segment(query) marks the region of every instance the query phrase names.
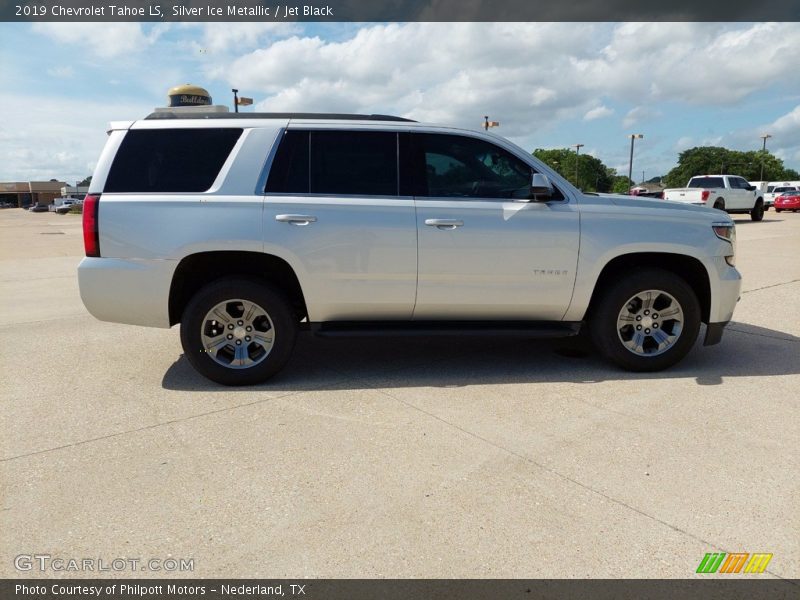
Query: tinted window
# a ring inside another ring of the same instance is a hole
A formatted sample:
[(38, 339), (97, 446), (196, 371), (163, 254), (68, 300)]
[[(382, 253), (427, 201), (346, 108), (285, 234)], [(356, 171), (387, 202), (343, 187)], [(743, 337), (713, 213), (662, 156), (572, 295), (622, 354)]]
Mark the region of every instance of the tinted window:
[(740, 189), (747, 190), (750, 185), (747, 181), (741, 178), (731, 178), (731, 187)]
[(392, 195), (398, 195), (397, 150), (397, 134), (392, 132), (312, 131), (311, 136), (311, 150), (310, 193), (325, 194)]
[(419, 150), (423, 153), (425, 174), (420, 191), (420, 195), (432, 197), (456, 197), (509, 198), (518, 197), (529, 190), (532, 170), (529, 166), (503, 149), (483, 140), (461, 136), (429, 134), (420, 134), (415, 136)]
[(274, 160), (266, 188), (266, 192), (283, 193), (305, 193), (347, 195), (373, 195), (396, 196), (398, 192), (398, 138), (395, 132), (349, 131), (300, 131), (292, 130), (285, 135)]
[(242, 132), (241, 128), (230, 128), (204, 129), (169, 129), (128, 131), (118, 150), (106, 181), (104, 192), (202, 192), (210, 188)]
[(720, 177), (695, 177), (690, 180), (688, 187), (697, 187), (706, 189), (719, 188), (724, 188), (724, 180)]
[(308, 193), (309, 189), (309, 131), (287, 131), (284, 135), (272, 164), (265, 192), (284, 193)]

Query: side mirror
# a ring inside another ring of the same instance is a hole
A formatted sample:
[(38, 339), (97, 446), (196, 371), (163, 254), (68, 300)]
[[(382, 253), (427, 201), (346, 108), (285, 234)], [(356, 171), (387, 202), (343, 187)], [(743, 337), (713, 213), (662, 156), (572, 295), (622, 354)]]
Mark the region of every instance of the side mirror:
[(746, 189), (749, 191), (754, 191), (756, 188), (756, 186), (752, 185), (748, 185)]
[(534, 173), (532, 176), (530, 192), (530, 196), (533, 201), (545, 201), (551, 198), (554, 193), (554, 188), (546, 175), (539, 173)]

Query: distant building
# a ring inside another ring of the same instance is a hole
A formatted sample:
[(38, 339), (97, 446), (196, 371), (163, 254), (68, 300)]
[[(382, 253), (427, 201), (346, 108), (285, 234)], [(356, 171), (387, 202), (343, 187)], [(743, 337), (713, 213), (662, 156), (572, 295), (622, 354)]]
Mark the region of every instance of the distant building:
[(89, 186), (74, 186), (66, 185), (60, 189), (61, 197), (66, 198), (74, 198), (79, 200), (83, 200), (89, 190)]
[(69, 187), (64, 181), (30, 181), (28, 182), (0, 182), (0, 202), (10, 202), (19, 207), (27, 207), (37, 203), (45, 205), (53, 203), (54, 199), (62, 196), (62, 188)]

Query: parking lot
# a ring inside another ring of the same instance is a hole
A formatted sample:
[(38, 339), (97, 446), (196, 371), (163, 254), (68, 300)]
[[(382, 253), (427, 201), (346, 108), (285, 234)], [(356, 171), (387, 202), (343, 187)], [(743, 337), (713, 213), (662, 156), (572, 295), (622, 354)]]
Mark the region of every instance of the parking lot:
[(21, 554), (46, 554), (66, 558), (193, 558), (193, 573), (137, 572), (120, 575), (219, 577), (645, 577), (690, 578), (706, 552), (767, 552), (775, 555), (762, 577), (800, 578), (800, 415), (800, 214), (768, 212), (761, 224), (737, 215), (738, 265), (744, 279), (742, 298), (720, 346), (698, 347), (677, 367), (659, 374), (630, 374), (610, 366), (572, 341), (460, 338), (323, 340), (301, 335), (291, 364), (277, 379), (256, 388), (227, 389), (200, 378), (183, 358), (178, 332), (98, 322), (85, 311), (78, 295), (76, 267), (83, 253), (80, 216), (0, 210), (0, 257), (2, 397), (0, 577), (88, 576), (93, 573), (16, 571), (13, 558)]

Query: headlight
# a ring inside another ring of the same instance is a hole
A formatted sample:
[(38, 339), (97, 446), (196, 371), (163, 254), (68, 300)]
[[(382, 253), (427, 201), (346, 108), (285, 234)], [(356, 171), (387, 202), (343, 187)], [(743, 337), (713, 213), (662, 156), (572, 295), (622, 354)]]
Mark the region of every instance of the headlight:
[(725, 260), (731, 267), (735, 267), (735, 225), (731, 222), (726, 223), (716, 223), (712, 224), (713, 231), (717, 237), (731, 243), (731, 253), (725, 256)]
[(732, 223), (715, 223), (711, 225), (716, 236), (720, 238), (733, 244), (735, 241), (735, 225)]

